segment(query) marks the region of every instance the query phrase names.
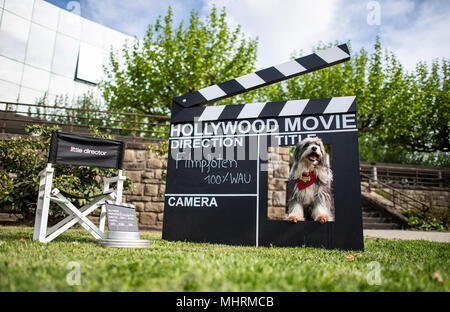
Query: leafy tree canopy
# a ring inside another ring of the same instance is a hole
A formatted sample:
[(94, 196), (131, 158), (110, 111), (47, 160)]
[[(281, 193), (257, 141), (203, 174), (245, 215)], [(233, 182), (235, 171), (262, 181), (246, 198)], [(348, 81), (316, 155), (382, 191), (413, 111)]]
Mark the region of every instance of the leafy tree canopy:
[[(291, 79), (283, 83), (273, 85), (254, 91), (254, 97), (261, 101), (280, 101), (293, 99), (325, 98), (330, 97), (356, 95), (357, 100), (361, 158), (370, 161), (399, 161), (408, 162), (408, 158), (414, 162), (418, 162), (438, 157), (447, 159), (436, 163), (444, 164), (448, 163), (449, 153), (450, 100), (449, 95), (449, 59), (434, 60), (430, 66), (423, 62), (417, 64), (415, 70), (407, 72), (393, 52), (383, 50), (378, 37), (374, 46), (374, 52), (370, 54), (363, 48), (358, 52), (351, 52), (352, 57), (350, 61), (328, 68)], [(319, 44), (316, 49), (322, 49), (336, 44)]]
[(154, 114), (162, 114), (166, 115), (170, 113), (171, 101), (173, 97), (240, 76), (255, 70), (254, 64), (256, 60), (257, 39), (248, 39), (243, 35), (239, 25), (235, 30), (230, 30), (225, 20), (226, 16), (225, 8), (219, 13), (214, 6), (205, 21), (200, 20), (197, 11), (191, 11), (189, 23), (186, 28), (182, 21), (178, 26), (173, 26), (173, 10), (169, 7), (167, 15), (163, 18), (159, 17), (154, 25), (149, 25), (145, 38), (141, 41), (135, 40), (131, 47), (125, 47), (119, 55), (111, 52), (110, 63), (105, 69), (107, 79), (99, 84), (110, 110)]

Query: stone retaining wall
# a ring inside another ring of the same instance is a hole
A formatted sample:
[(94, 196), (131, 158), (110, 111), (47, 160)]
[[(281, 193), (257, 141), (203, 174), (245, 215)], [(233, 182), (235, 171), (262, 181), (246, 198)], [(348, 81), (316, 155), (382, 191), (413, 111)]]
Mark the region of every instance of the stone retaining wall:
[(124, 192), (124, 201), (135, 205), (140, 229), (147, 230), (162, 230), (164, 204), (165, 182), (165, 176), (167, 164), (167, 155), (160, 156), (156, 153), (149, 150), (148, 145), (127, 143), (127, 147), (124, 158), (124, 174), (131, 179), (134, 185), (134, 190), (131, 192)]
[(268, 219), (275, 220), (287, 220), (286, 206), (287, 190), (287, 180), (288, 182), (290, 168), (289, 163), (290, 162), (289, 147), (268, 147), (268, 158), (269, 162), (268, 173)]

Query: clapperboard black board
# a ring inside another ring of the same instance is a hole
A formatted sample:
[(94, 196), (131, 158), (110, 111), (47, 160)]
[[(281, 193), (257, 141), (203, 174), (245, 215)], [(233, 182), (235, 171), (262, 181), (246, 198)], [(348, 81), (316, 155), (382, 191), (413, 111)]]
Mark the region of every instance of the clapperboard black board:
[(110, 201), (106, 201), (106, 209), (108, 225), (108, 231), (129, 232), (138, 232), (138, 227), (135, 206), (130, 204), (122, 203), (118, 204)]
[[(344, 44), (321, 51), (184, 95), (173, 98), (169, 145), (163, 229), (163, 239), (175, 241), (205, 242), (236, 245), (271, 246), (306, 246), (355, 250), (363, 250), (362, 216), (360, 194), (359, 161), (356, 110), (355, 96), (219, 106), (201, 106), (257, 88), (344, 62), (350, 59), (348, 47)], [(268, 219), (268, 147), (295, 145), (308, 136), (318, 136), (332, 148), (331, 161), (333, 167), (335, 221), (323, 224), (313, 221), (293, 222)]]

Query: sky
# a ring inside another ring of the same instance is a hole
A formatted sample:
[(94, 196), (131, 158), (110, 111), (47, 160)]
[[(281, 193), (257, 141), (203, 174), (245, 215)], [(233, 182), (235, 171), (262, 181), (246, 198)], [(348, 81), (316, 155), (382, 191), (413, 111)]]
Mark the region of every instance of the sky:
[(129, 35), (142, 39), (149, 24), (153, 24), (159, 16), (165, 16), (169, 5), (173, 8), (176, 26), (181, 21), (188, 23), (191, 10), (197, 10), (202, 18), (206, 17), (214, 5), (218, 8), (226, 7), (228, 25), (233, 29), (240, 24), (243, 32), (249, 38), (259, 38), (257, 68), (260, 69), (288, 61), (293, 54), (302, 51), (304, 55), (310, 53), (319, 42), (328, 43), (350, 43), (354, 51), (363, 47), (369, 52), (373, 51), (376, 35), (380, 36), (382, 47), (395, 53), (407, 70), (413, 70), (418, 61), (425, 61), (429, 63), (436, 58), (450, 58), (450, 0), (381, 0), (377, 1), (359, 0), (186, 0), (81, 0), (77, 1), (61, 0), (45, 0), (96, 22)]

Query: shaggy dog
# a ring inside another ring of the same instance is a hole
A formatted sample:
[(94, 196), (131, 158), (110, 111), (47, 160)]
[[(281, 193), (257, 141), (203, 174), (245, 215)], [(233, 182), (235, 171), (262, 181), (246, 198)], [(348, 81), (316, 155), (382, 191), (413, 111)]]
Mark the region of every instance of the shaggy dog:
[(332, 178), (332, 172), (327, 163), (327, 156), (321, 138), (307, 138), (300, 142), (296, 148), (294, 154), (294, 163), (291, 169), (288, 186), (290, 197), (288, 201), (288, 219), (293, 222), (304, 221), (306, 213), (314, 220), (322, 223), (334, 221), (334, 214), (333, 199), (331, 187)]

